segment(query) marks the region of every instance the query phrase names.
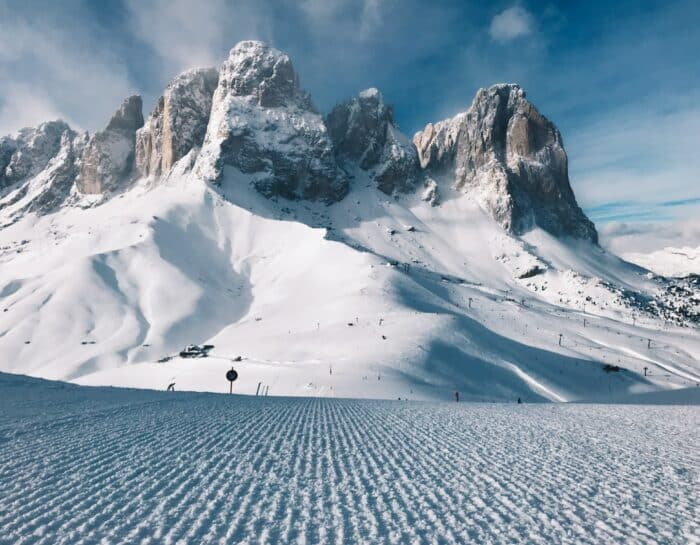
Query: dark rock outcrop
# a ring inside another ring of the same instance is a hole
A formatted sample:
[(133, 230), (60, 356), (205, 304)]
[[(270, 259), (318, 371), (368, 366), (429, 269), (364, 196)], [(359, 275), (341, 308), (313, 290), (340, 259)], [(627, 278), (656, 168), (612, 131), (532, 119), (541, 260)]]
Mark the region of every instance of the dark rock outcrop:
[(59, 152), (64, 134), (68, 132), (70, 139), (76, 135), (65, 122), (58, 120), (43, 123), (35, 128), (23, 128), (13, 137), (3, 137), (0, 141), (0, 189), (22, 181), (27, 180), (43, 171), (51, 160)]
[(55, 211), (69, 198), (76, 177), (78, 173), (81, 157), (88, 140), (87, 133), (74, 136), (67, 131), (62, 135), (60, 151), (50, 162), (45, 171), (45, 178), (40, 181), (39, 191), (27, 205), (25, 210), (29, 212), (35, 212), (39, 214), (44, 214)]
[(335, 148), (337, 157), (341, 162), (347, 160), (357, 163), (361, 168), (370, 172), (378, 188), (387, 194), (410, 191), (415, 188), (420, 177), (420, 170), (417, 153), (413, 145), (398, 129), (394, 121), (393, 109), (390, 105), (386, 105), (380, 92), (373, 87), (360, 93), (358, 97), (337, 105), (326, 118), (326, 124)]

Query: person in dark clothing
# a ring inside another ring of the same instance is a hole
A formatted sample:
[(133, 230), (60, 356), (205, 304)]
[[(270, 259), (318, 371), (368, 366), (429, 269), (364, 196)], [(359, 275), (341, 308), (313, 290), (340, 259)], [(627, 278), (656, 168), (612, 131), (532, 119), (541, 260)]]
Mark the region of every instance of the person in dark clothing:
[(456, 389), (454, 393), (455, 401), (458, 402), (459, 402), (459, 393)]

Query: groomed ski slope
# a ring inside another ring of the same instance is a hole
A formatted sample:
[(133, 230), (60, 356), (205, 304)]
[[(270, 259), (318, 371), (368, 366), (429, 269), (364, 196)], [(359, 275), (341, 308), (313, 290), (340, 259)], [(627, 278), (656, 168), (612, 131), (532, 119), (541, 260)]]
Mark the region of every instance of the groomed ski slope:
[(299, 543), (619, 544), (700, 544), (698, 517), (699, 411), (698, 406), (515, 405), (257, 397), (91, 388), (0, 373), (0, 543), (4, 545)]

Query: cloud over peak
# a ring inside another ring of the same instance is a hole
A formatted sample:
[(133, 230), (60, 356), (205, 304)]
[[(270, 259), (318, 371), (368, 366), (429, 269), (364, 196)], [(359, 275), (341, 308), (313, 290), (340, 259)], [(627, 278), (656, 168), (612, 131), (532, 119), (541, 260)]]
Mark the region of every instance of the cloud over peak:
[(497, 42), (504, 43), (532, 34), (534, 30), (534, 19), (531, 13), (521, 6), (516, 5), (502, 11), (493, 17), (490, 24), (489, 33), (492, 39)]

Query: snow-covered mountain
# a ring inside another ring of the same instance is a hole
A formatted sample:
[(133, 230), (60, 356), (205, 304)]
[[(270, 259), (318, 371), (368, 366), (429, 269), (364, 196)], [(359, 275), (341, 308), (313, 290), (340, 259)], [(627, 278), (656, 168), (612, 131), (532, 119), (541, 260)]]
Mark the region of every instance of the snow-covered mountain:
[[(170, 84), (145, 122), (139, 96), (128, 97), (103, 131), (80, 135), (58, 120), (0, 139), (0, 370), (91, 384), (119, 385), (220, 391), (229, 388), (222, 373), (234, 364), (239, 372), (238, 391), (253, 394), (261, 386), (273, 394), (448, 399), (456, 389), (464, 399), (574, 400), (681, 387), (700, 383), (700, 298), (695, 278), (665, 279), (599, 248), (595, 228), (577, 205), (568, 177), (567, 160), (559, 130), (530, 103), (518, 85), (498, 85), (479, 91), (469, 109), (452, 119), (429, 125), (411, 140), (399, 132), (391, 109), (377, 89), (368, 89), (322, 116), (302, 87), (288, 55), (258, 42), (239, 42), (219, 69), (194, 69), (180, 75)], [(180, 357), (183, 346), (213, 344), (205, 358)]]

